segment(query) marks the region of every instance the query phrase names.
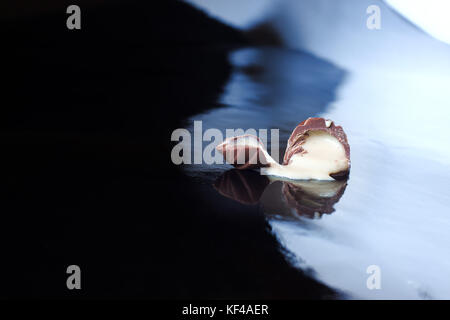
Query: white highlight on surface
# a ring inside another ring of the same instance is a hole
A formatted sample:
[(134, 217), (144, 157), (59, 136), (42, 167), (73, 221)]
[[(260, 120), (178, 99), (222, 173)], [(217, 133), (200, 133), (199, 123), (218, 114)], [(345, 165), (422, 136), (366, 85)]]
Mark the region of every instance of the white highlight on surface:
[(386, 0), (387, 3), (411, 21), (434, 37), (442, 41), (450, 44), (450, 1), (446, 0)]

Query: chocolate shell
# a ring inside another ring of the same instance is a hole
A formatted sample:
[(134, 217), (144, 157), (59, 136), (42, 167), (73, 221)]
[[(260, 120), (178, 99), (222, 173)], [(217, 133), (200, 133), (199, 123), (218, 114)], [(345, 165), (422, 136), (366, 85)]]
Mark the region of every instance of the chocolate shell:
[(238, 169), (254, 169), (269, 166), (273, 159), (268, 154), (261, 140), (256, 136), (247, 134), (247, 135), (238, 136), (225, 139), (226, 140), (215, 148), (222, 153), (226, 161)]
[[(217, 146), (217, 150), (222, 153), (227, 162), (239, 169), (253, 169), (260, 168), (263, 175), (283, 177), (294, 180), (340, 180), (348, 178), (350, 167), (350, 149), (346, 135), (341, 126), (336, 126), (333, 121), (320, 118), (308, 118), (297, 126), (292, 133), (288, 141), (284, 157), (283, 164), (279, 164), (270, 156), (259, 138), (253, 135), (244, 135), (228, 138), (224, 142)], [(300, 155), (293, 158), (296, 154)]]
[(299, 124), (293, 131), (288, 141), (283, 161), (283, 165), (288, 165), (292, 156), (298, 153), (304, 153), (305, 151), (302, 146), (308, 137), (310, 132), (315, 131), (322, 131), (327, 133), (336, 138), (342, 145), (345, 151), (345, 155), (348, 160), (348, 169), (338, 172), (330, 173), (330, 176), (337, 180), (348, 178), (350, 167), (350, 147), (345, 133), (341, 126), (336, 126), (333, 121), (322, 118), (308, 118)]

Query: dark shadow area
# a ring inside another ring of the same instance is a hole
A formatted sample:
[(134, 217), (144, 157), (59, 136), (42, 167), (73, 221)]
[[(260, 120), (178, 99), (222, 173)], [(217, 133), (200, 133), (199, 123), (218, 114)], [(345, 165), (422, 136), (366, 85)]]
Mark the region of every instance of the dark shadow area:
[[(184, 3), (165, 0), (157, 3), (132, 1), (106, 6), (92, 6), (82, 12), (82, 31), (68, 31), (65, 25), (65, 3), (59, 1), (52, 13), (24, 17), (21, 21), (3, 23), (2, 44), (7, 54), (1, 71), (6, 82), (2, 89), (1, 127), (0, 138), (3, 151), (0, 187), (1, 215), (0, 225), (3, 278), (0, 293), (1, 297), (122, 298), (330, 298), (334, 292), (303, 274), (288, 263), (277, 241), (270, 231), (264, 216), (257, 210), (235, 205), (232, 201), (217, 203), (213, 187), (187, 178), (170, 161), (170, 135), (173, 129), (181, 126), (186, 116), (217, 106), (217, 97), (230, 74), (227, 56), (229, 49), (246, 44), (244, 38), (238, 31), (215, 21)], [(66, 267), (72, 264), (80, 265), (82, 272), (82, 291), (69, 291), (66, 287)]]

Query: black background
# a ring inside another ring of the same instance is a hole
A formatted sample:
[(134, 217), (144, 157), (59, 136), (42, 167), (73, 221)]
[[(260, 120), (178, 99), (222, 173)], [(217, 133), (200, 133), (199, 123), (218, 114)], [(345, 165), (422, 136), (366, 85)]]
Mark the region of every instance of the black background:
[[(289, 264), (263, 215), (255, 207), (254, 214), (240, 213), (238, 206), (222, 205), (207, 200), (210, 186), (186, 177), (170, 160), (171, 130), (183, 126), (187, 116), (218, 106), (216, 100), (231, 72), (227, 57), (229, 50), (250, 44), (243, 34), (210, 18), (186, 4), (176, 1), (147, 2), (129, 1), (81, 5), (82, 30), (67, 30), (66, 25), (68, 3), (61, 1), (47, 1), (40, 7), (35, 4), (27, 10), (18, 3), (12, 4), (2, 17), (3, 74), (1, 120), (2, 165), (0, 183), (1, 223), (1, 275), (0, 296), (4, 298), (56, 298), (261, 299), (333, 298), (336, 292), (313, 280)], [(82, 289), (70, 291), (66, 286), (66, 268), (72, 264), (80, 265), (82, 273)]]

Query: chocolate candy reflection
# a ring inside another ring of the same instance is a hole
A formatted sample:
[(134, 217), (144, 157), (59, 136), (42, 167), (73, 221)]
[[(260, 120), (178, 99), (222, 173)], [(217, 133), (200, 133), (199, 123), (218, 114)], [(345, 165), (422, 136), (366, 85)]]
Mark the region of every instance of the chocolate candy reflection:
[(223, 174), (215, 181), (214, 186), (217, 191), (223, 195), (234, 200), (244, 204), (254, 204), (258, 203), (267, 185), (269, 185), (270, 181), (268, 177), (260, 174), (256, 171), (231, 169)]
[(292, 182), (283, 182), (282, 193), (289, 207), (295, 210), (296, 215), (312, 218), (320, 217), (324, 214), (330, 214), (335, 211), (334, 206), (341, 198), (347, 185), (345, 180), (337, 181), (322, 182), (314, 181)]
[(319, 218), (324, 214), (330, 214), (335, 211), (334, 206), (341, 198), (346, 188), (347, 184), (347, 180), (331, 181), (301, 181), (281, 180), (277, 178), (269, 177), (261, 175), (257, 172), (249, 170), (239, 170), (233, 169), (226, 172), (215, 181), (214, 186), (218, 192), (227, 197), (244, 204), (255, 204), (260, 203), (265, 213), (269, 216), (286, 219), (297, 219), (302, 217), (309, 218)]

